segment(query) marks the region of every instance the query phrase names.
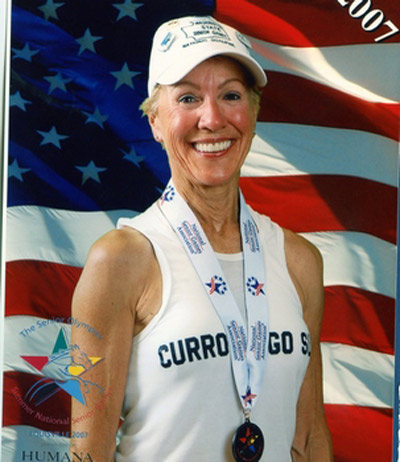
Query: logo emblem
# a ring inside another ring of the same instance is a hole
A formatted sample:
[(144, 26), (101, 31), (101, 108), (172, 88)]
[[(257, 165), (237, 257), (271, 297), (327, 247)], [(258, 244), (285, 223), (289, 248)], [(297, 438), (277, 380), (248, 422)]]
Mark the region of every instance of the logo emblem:
[(172, 44), (175, 40), (176, 39), (176, 35), (169, 31), (160, 43), (159, 46), (159, 50), (163, 52), (164, 52), (168, 51)]
[(261, 292), (261, 294), (265, 295), (265, 293), (263, 289), (264, 285), (264, 283), (260, 283), (254, 276), (248, 278), (246, 285), (247, 289), (251, 294), (251, 295), (258, 296)]
[(98, 384), (82, 378), (83, 374), (95, 366), (105, 358), (97, 357), (90, 357), (80, 349), (77, 345), (69, 346), (67, 342), (66, 337), (62, 329), (60, 330), (50, 355), (46, 356), (38, 356), (22, 355), (21, 358), (37, 370), (46, 374), (51, 374), (53, 377), (46, 376), (38, 381), (26, 392), (25, 399), (30, 402), (32, 402), (37, 406), (50, 398), (62, 389), (74, 398), (83, 404), (86, 404), (85, 394), (89, 392), (91, 386), (97, 387), (102, 394), (102, 389)]
[(247, 407), (248, 404), (252, 405), (252, 400), (256, 398), (257, 396), (256, 394), (252, 394), (251, 391), (250, 387), (248, 387), (246, 393), (246, 395), (242, 395), (242, 398), (245, 405)]
[(209, 282), (205, 284), (210, 290), (209, 289), (209, 294), (213, 294), (215, 292), (220, 295), (222, 295), (227, 291), (227, 287), (226, 283), (220, 276), (214, 275)]
[(175, 195), (175, 191), (173, 186), (172, 185), (168, 185), (168, 186), (164, 191), (161, 197), (161, 205), (165, 204), (163, 203), (166, 202), (171, 202), (173, 199)]
[(256, 425), (249, 421), (247, 421), (238, 428), (233, 438), (232, 444), (233, 456), (237, 462), (258, 462), (262, 457), (264, 446), (264, 438), (261, 429)]

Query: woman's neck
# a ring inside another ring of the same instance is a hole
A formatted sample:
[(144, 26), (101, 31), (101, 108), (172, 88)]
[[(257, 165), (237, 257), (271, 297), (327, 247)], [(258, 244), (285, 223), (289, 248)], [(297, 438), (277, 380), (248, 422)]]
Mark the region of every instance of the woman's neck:
[(214, 186), (207, 186), (197, 185), (187, 182), (178, 182), (178, 185), (174, 179), (174, 183), (179, 192), (188, 204), (196, 216), (204, 230), (214, 250), (221, 253), (235, 253), (241, 251), (241, 247), (239, 217), (239, 193), (238, 182), (234, 181), (226, 185)]

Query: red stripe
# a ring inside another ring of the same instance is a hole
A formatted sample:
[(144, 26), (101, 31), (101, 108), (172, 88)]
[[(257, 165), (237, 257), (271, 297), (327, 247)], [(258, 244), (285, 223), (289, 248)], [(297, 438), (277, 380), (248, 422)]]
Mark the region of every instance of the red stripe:
[(335, 457), (335, 462), (390, 462), (392, 453), (392, 425), (393, 413), (391, 409), (372, 408), (344, 405), (336, 405), (330, 404), (325, 406), (325, 411), (333, 442), (333, 446)]
[(388, 137), (395, 140), (399, 140), (400, 104), (392, 104), (374, 103), (366, 101), (318, 83), (293, 75), (270, 71), (268, 75), (268, 83), (263, 93), (260, 112), (258, 120), (264, 122), (278, 122), (361, 130)]
[[(231, 0), (216, 0), (216, 16), (220, 21), (230, 24), (242, 32), (246, 34), (268, 42), (299, 47), (314, 46), (329, 46), (368, 43), (375, 43), (374, 39), (386, 33), (391, 29), (382, 24), (377, 30), (370, 32), (363, 30), (360, 19), (352, 18), (349, 14), (348, 7), (341, 7), (337, 0), (329, 2), (313, 1), (315, 2), (293, 1), (287, 2), (280, 0), (250, 0), (235, 0), (233, 7)], [(374, 9), (381, 9), (385, 15), (385, 20), (390, 20), (400, 28), (400, 15), (397, 3), (390, 0), (372, 0), (372, 7), (370, 11)], [(397, 34), (381, 43), (400, 42), (400, 34)], [(349, 5), (353, 2), (349, 0)]]
[(56, 317), (63, 317), (68, 318), (70, 315), (72, 294), (81, 272), (81, 268), (48, 262), (29, 260), (19, 260), (6, 263), (6, 303), (5, 308), (6, 316), (17, 315), (30, 315), (50, 319)]
[(25, 396), (28, 391), (33, 385), (37, 384), (41, 377), (21, 372), (5, 372), (4, 377), (3, 426), (18, 425), (29, 425), (43, 430), (65, 432), (70, 430), (70, 418), (71, 398), (67, 393), (60, 389), (57, 393), (39, 405), (36, 405)]
[(389, 297), (357, 288), (340, 286), (327, 286), (325, 290), (325, 308), (320, 341), (347, 344), (387, 354), (394, 354), (395, 300)]
[(294, 176), (262, 177), (242, 177), (240, 184), (247, 202), (257, 211), (269, 216), (282, 226), (297, 232), (330, 231), (339, 231), (344, 230), (368, 233), (392, 243), (396, 242), (396, 227), (397, 197), (396, 188), (369, 180), (354, 177), (335, 175), (296, 175)]

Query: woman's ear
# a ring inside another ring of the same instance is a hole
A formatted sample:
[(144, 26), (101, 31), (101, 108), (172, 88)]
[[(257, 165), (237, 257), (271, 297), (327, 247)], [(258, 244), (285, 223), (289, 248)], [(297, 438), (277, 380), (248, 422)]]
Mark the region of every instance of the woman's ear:
[(163, 142), (163, 138), (159, 127), (159, 123), (158, 118), (156, 114), (153, 113), (149, 115), (149, 121), (152, 131), (154, 139), (158, 142), (161, 143)]

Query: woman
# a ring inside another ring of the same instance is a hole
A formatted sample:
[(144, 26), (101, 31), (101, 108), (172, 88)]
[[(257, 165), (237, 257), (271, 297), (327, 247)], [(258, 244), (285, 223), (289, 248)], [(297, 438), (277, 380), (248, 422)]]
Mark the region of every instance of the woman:
[[(323, 308), (322, 263), (318, 251), (308, 242), (249, 209), (245, 204), (238, 189), (240, 169), (251, 146), (259, 104), (259, 88), (267, 83), (263, 70), (251, 56), (246, 39), (233, 29), (208, 17), (187, 17), (168, 22), (160, 27), (154, 37), (149, 76), (149, 97), (143, 105), (156, 140), (164, 146), (170, 163), (172, 179), (160, 200), (137, 218), (119, 220), (119, 229), (108, 234), (94, 244), (74, 295), (73, 315), (103, 334), (101, 339), (78, 329), (73, 330), (73, 341), (88, 354), (103, 358), (103, 363), (86, 373), (107, 392), (102, 400), (88, 392), (86, 407), (74, 400), (72, 422), (75, 431), (87, 432), (87, 438), (73, 440), (73, 450), (87, 451), (95, 461), (113, 461), (116, 435), (121, 413), (124, 417), (116, 461), (184, 462), (263, 461), (275, 462), (298, 461), (324, 462), (332, 460), (330, 439), (323, 412), (319, 336)], [(95, 409), (91, 416), (87, 406)]]

